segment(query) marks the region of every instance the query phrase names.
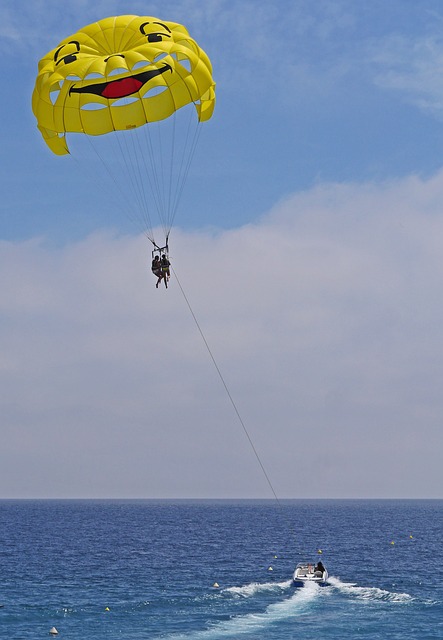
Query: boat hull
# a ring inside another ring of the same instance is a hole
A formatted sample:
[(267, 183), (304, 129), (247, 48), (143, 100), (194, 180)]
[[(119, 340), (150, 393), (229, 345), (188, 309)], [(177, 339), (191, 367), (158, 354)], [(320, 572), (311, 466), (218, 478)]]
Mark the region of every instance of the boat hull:
[(325, 586), (327, 583), (327, 576), (326, 578), (312, 579), (293, 578), (293, 586), (301, 586), (307, 583), (314, 583), (319, 585), (320, 586)]
[(314, 569), (313, 565), (309, 564), (300, 563), (296, 568), (293, 575), (293, 585), (300, 586), (307, 583), (313, 583), (318, 584), (322, 586), (326, 584), (328, 579), (328, 573), (326, 569), (321, 565), (322, 570), (318, 570), (316, 566)]

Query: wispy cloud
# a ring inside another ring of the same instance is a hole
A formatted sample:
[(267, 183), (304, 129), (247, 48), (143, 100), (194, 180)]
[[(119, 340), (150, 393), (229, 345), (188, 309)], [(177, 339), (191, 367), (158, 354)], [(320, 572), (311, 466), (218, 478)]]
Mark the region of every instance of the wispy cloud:
[(432, 113), (440, 118), (443, 118), (443, 88), (441, 80), (443, 64), (443, 41), (441, 37), (431, 36), (418, 40), (414, 40), (401, 36), (393, 36), (378, 43), (372, 59), (375, 64), (375, 80), (378, 85), (384, 88), (401, 92), (406, 100), (424, 110)]

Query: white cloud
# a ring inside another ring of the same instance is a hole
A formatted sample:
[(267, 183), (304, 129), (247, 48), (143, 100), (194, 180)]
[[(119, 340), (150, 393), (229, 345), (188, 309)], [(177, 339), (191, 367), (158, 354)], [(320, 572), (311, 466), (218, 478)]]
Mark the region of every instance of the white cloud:
[[(386, 184), (324, 185), (284, 200), (257, 224), (218, 234), (173, 232), (172, 249), (174, 267), (248, 430), (280, 497), (319, 496), (440, 496), (441, 361), (443, 356), (441, 288), (443, 227), (443, 176), (442, 172), (426, 182), (416, 177)], [(144, 239), (100, 233), (56, 251), (38, 240), (0, 244), (1, 288), (0, 361), (1, 423), (0, 484), (3, 496), (267, 496), (271, 495), (174, 278), (168, 291), (156, 288), (148, 267), (149, 249)], [(318, 460), (318, 469), (312, 473), (313, 460)]]

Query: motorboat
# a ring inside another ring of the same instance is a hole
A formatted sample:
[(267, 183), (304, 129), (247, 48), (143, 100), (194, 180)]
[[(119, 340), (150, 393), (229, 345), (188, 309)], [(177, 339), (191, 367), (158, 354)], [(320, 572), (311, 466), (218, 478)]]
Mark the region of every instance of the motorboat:
[(297, 565), (293, 575), (293, 584), (296, 585), (313, 582), (322, 585), (326, 584), (328, 577), (328, 572), (321, 562), (314, 564), (306, 562), (302, 562)]

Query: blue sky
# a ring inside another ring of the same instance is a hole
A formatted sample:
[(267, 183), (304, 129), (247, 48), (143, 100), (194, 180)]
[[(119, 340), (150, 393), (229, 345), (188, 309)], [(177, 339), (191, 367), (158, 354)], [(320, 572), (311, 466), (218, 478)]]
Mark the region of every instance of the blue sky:
[[(187, 25), (195, 39), (211, 54), (217, 86), (217, 116), (204, 128), (178, 224), (227, 228), (253, 221), (284, 196), (326, 181), (382, 180), (414, 173), (429, 175), (439, 169), (443, 133), (434, 121), (439, 112), (440, 92), (437, 86), (441, 21), (439, 2), (334, 2), (286, 2), (282, 0), (257, 6), (254, 2), (207, 2), (202, 9), (197, 2), (153, 2), (148, 5), (152, 13), (168, 14)], [(96, 2), (91, 9), (86, 2), (70, 2), (63, 8), (55, 3), (3, 2), (1, 39), (8, 91), (4, 92), (1, 119), (3, 200), (6, 217), (1, 231), (8, 240), (42, 233), (49, 238), (64, 242), (110, 223), (123, 228), (117, 212), (103, 211), (96, 205), (82, 203), (81, 212), (68, 209), (76, 224), (67, 222), (66, 232), (59, 225), (60, 201), (80, 198), (82, 182), (69, 179), (73, 164), (50, 156), (42, 146), (29, 105), (39, 57), (81, 26), (117, 11), (139, 13), (147, 10), (145, 2)], [(51, 176), (56, 179), (35, 216), (36, 196)], [(22, 180), (24, 173), (28, 176), (24, 193)]]
[[(443, 8), (440, 1), (372, 1), (226, 0), (145, 2), (4, 0), (0, 8), (0, 44), (3, 79), (0, 126), (1, 193), (0, 240), (1, 279), (0, 368), (1, 406), (0, 497), (272, 497), (175, 282), (168, 291), (156, 291), (148, 271), (149, 245), (100, 185), (87, 182), (79, 162), (51, 155), (39, 135), (30, 104), (39, 59), (62, 39), (92, 21), (121, 13), (147, 14), (183, 23), (212, 60), (218, 100), (213, 119), (204, 126), (170, 242), (173, 263), (279, 497), (441, 497), (441, 381), (443, 307), (440, 300), (443, 230)], [(320, 467), (312, 474), (313, 459)]]

